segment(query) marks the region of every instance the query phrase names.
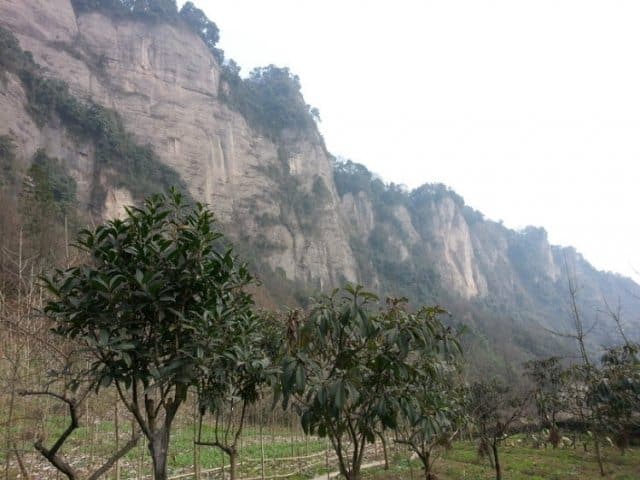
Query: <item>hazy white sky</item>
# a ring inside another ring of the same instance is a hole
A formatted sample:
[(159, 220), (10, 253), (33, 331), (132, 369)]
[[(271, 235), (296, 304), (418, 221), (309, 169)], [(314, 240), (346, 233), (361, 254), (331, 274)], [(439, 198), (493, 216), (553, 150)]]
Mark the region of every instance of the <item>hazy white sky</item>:
[(306, 101), (321, 110), (320, 128), (332, 153), (363, 163), (386, 180), (414, 187), (427, 182), (442, 182), (452, 187), (473, 207), (515, 229), (532, 224), (546, 228), (553, 243), (576, 246), (596, 267), (632, 275), (640, 268), (640, 226), (638, 212), (640, 198), (640, 2), (608, 0), (465, 1), (279, 0), (194, 0), (221, 29), (220, 47), (241, 65), (245, 74), (256, 66), (272, 64), (286, 66), (300, 76)]

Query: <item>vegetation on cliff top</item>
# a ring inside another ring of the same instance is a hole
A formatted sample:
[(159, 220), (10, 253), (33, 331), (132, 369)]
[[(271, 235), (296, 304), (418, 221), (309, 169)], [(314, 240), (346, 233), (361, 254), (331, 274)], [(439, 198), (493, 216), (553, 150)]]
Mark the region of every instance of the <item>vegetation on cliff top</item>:
[(291, 73), (288, 68), (271, 65), (252, 70), (247, 78), (240, 78), (240, 68), (231, 58), (225, 62), (224, 52), (216, 46), (220, 38), (218, 26), (207, 17), (205, 13), (191, 2), (186, 2), (179, 11), (174, 0), (71, 0), (77, 13), (98, 10), (116, 19), (129, 18), (144, 21), (184, 25), (201, 38), (221, 67), (222, 77), (220, 96), (230, 107), (242, 114), (252, 127), (277, 142), (283, 130), (307, 132), (315, 126), (314, 120), (319, 120), (318, 110), (306, 104), (302, 96), (299, 78)]

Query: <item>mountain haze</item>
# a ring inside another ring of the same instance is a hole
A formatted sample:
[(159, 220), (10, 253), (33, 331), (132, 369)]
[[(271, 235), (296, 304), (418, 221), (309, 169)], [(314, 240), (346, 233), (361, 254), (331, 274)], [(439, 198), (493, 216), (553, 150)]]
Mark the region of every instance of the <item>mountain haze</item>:
[(242, 81), (232, 62), (221, 63), (222, 55), (178, 17), (121, 15), (66, 0), (1, 0), (0, 26), (17, 38), (22, 50), (31, 52), (41, 78), (61, 80), (68, 85), (68, 96), (83, 104), (101, 106), (119, 129), (131, 151), (142, 152), (150, 146), (154, 153), (144, 153), (144, 168), (130, 160), (126, 153), (106, 157), (96, 135), (79, 132), (57, 106), (50, 115), (36, 115), (32, 86), (19, 74), (6, 68), (0, 88), (0, 135), (13, 141), (16, 177), (34, 179), (30, 171), (39, 152), (57, 160), (74, 185), (73, 201), (92, 218), (114, 217), (145, 194), (173, 183), (185, 186), (193, 199), (210, 203), (226, 230), (262, 274), (269, 302), (294, 301), (302, 297), (291, 293), (331, 289), (346, 281), (360, 282), (384, 294), (406, 295), (415, 303), (441, 303), (451, 310), (454, 321), (471, 325), (475, 347), (485, 341), (499, 346), (504, 357), (490, 360), (500, 363), (553, 353), (565, 347), (546, 331), (569, 329), (567, 273), (579, 283), (579, 301), (588, 322), (599, 317), (592, 341), (594, 346), (615, 341), (616, 332), (607, 316), (596, 313), (605, 300), (612, 306), (621, 304), (630, 333), (640, 337), (640, 286), (618, 274), (596, 271), (575, 249), (550, 246), (545, 229), (532, 227), (516, 232), (483, 217), (446, 186), (428, 184), (411, 191), (387, 184), (357, 163), (336, 160), (328, 151), (313, 119), (314, 113), (300, 95), (299, 80), (287, 70), (269, 66)]

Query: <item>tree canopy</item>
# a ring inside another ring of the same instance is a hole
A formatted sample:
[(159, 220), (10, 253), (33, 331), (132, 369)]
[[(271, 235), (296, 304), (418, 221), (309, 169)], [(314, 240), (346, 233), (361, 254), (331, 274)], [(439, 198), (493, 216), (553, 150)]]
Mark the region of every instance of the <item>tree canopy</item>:
[(407, 387), (434, 376), (447, 352), (456, 348), (455, 343), (437, 317), (442, 311), (437, 308), (423, 308), (415, 313), (407, 313), (405, 300), (390, 300), (384, 310), (379, 307), (376, 296), (357, 286), (347, 285), (343, 290), (335, 290), (332, 295), (320, 297), (299, 329), (295, 323), (292, 327), (291, 349), (283, 364), (283, 387), (285, 406), (292, 399), (301, 419), (304, 432), (329, 438), (338, 457), (340, 471), (345, 478), (354, 480), (359, 478), (366, 443), (374, 443), (377, 431), (396, 428), (402, 408), (412, 394)]
[(200, 386), (201, 382), (219, 363), (223, 353), (236, 347), (236, 335), (211, 337), (231, 324), (237, 327), (252, 321), (252, 298), (244, 289), (253, 281), (244, 264), (240, 263), (230, 248), (223, 248), (221, 233), (217, 230), (212, 212), (205, 205), (187, 206), (179, 192), (173, 190), (167, 195), (152, 195), (141, 208), (128, 207), (125, 218), (112, 220), (92, 230), (84, 230), (79, 235), (78, 244), (90, 257), (87, 263), (65, 270), (57, 270), (45, 280), (54, 297), (45, 308), (45, 313), (55, 321), (55, 333), (76, 340), (90, 355), (90, 368), (83, 375), (97, 389), (115, 384), (122, 400), (134, 416), (149, 441), (156, 480), (166, 478), (166, 459), (171, 425), (180, 406), (185, 402), (188, 388)]

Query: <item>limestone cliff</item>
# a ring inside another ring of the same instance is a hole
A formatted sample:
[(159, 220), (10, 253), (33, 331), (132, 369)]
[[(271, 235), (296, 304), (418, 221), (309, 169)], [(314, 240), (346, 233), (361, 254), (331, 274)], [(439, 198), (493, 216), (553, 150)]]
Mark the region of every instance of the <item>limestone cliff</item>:
[(425, 185), (410, 192), (392, 185), (385, 185), (361, 165), (348, 162), (336, 164), (335, 179), (342, 198), (343, 211), (349, 219), (352, 243), (362, 271), (369, 271), (383, 291), (456, 306), (455, 313), (470, 322), (483, 317), (483, 330), (500, 328), (500, 322), (509, 325), (513, 323), (531, 329), (522, 346), (525, 351), (531, 346), (530, 334), (549, 339), (543, 328), (570, 332), (572, 315), (569, 309), (568, 276), (579, 286), (578, 302), (586, 321), (591, 323), (599, 319), (592, 339), (594, 346), (600, 342), (615, 341), (615, 328), (610, 318), (602, 314), (605, 301), (612, 305), (621, 304), (633, 335), (640, 335), (638, 318), (640, 287), (632, 281), (619, 275), (597, 271), (572, 248), (562, 248), (551, 245), (543, 228), (528, 227), (521, 231), (509, 230), (499, 223), (487, 220), (478, 212), (466, 205), (461, 197), (443, 185)]
[[(164, 165), (175, 171), (188, 187), (192, 198), (210, 203), (233, 238), (250, 245), (258, 261), (302, 287), (328, 289), (346, 280), (356, 280), (384, 293), (408, 295), (417, 302), (438, 302), (456, 306), (456, 313), (467, 322), (481, 317), (516, 322), (520, 325), (558, 327), (569, 316), (562, 306), (566, 303), (565, 272), (568, 267), (584, 286), (582, 305), (588, 310), (605, 298), (622, 298), (631, 315), (639, 310), (632, 297), (640, 297), (640, 286), (619, 276), (595, 271), (576, 251), (551, 247), (543, 229), (529, 228), (521, 232), (508, 230), (465, 205), (462, 198), (442, 185), (426, 185), (411, 192), (385, 184), (357, 164), (334, 163), (315, 126), (302, 130), (284, 129), (275, 136), (266, 134), (223, 98), (230, 87), (215, 56), (198, 35), (179, 22), (144, 21), (92, 12), (76, 13), (70, 0), (0, 0), (0, 26), (10, 30), (43, 68), (44, 75), (66, 81), (76, 96), (116, 110), (139, 143), (151, 145)], [(16, 142), (18, 164), (27, 167), (38, 148), (62, 160), (78, 186), (78, 200), (83, 208), (89, 208), (94, 190), (105, 190), (95, 213), (107, 217), (117, 215), (123, 205), (140, 199), (98, 164), (95, 145), (72, 134), (61, 121), (36, 122), (30, 112), (24, 87), (17, 76), (9, 73), (0, 87), (0, 135), (10, 135)], [(606, 328), (601, 328), (601, 339), (607, 339)], [(532, 352), (524, 339), (522, 349)]]
[[(75, 94), (118, 111), (141, 144), (151, 144), (164, 163), (179, 173), (195, 199), (211, 204), (223, 222), (233, 227), (234, 234), (254, 238), (260, 235), (269, 239), (269, 248), (262, 257), (273, 267), (281, 267), (289, 278), (306, 281), (313, 279), (322, 287), (346, 279), (356, 280), (357, 273), (337, 206), (339, 202), (333, 184), (331, 163), (317, 130), (305, 135), (284, 135), (277, 143), (251, 128), (244, 117), (219, 100), (220, 67), (200, 38), (182, 25), (117, 19), (95, 12), (76, 15), (70, 0), (1, 0), (0, 5), (0, 25), (12, 31), (49, 76), (65, 80)], [(91, 189), (96, 188), (92, 153), (87, 147), (70, 142), (62, 130), (38, 127), (30, 118), (19, 83), (12, 78), (2, 92), (2, 110), (0, 114), (0, 134), (10, 133), (18, 143), (20, 161), (26, 165), (36, 149), (43, 147), (52, 155), (65, 159), (79, 186), (79, 199), (87, 205)], [(280, 179), (264, 174), (269, 171), (280, 170), (283, 162), (287, 164), (287, 175), (297, 180), (296, 187), (308, 191), (319, 177), (329, 192), (317, 213), (313, 232), (303, 232), (296, 219), (288, 219), (288, 225), (270, 225), (258, 232), (258, 215), (282, 216)], [(106, 185), (107, 193), (102, 214), (111, 215), (131, 200), (131, 195), (115, 185)]]

